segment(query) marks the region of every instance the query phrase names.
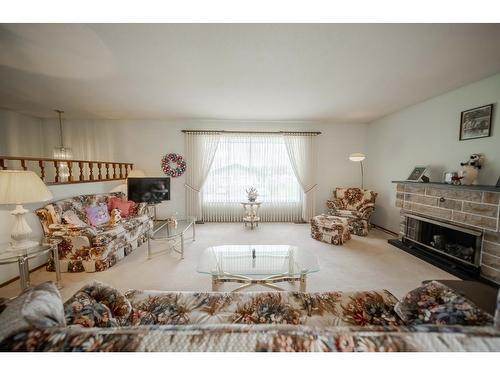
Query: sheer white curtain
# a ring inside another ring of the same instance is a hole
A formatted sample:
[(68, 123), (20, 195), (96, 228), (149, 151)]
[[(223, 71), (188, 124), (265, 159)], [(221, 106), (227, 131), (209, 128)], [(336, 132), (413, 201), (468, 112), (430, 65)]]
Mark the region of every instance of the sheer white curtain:
[(257, 201), (262, 202), (259, 215), (263, 221), (300, 221), (302, 208), (302, 190), (292, 168), (283, 137), (278, 134), (222, 134), (218, 148), (210, 171), (203, 187), (202, 216), (204, 221), (223, 222), (241, 221), (243, 214), (243, 209), (240, 202), (247, 202), (246, 189), (253, 185), (258, 191), (259, 195)]
[(317, 156), (316, 139), (317, 135), (309, 135), (289, 133), (285, 133), (283, 137), (289, 157), (291, 163), (296, 177), (300, 184), (304, 194), (302, 210), (302, 219), (308, 222), (315, 214), (315, 200), (317, 183), (316, 182)]
[(215, 155), (219, 144), (220, 134), (214, 133), (193, 133), (185, 132), (185, 145), (187, 166), (186, 171), (186, 181), (185, 185), (186, 191), (186, 217), (196, 217), (196, 220), (202, 220), (201, 201), (201, 191), (211, 167)]

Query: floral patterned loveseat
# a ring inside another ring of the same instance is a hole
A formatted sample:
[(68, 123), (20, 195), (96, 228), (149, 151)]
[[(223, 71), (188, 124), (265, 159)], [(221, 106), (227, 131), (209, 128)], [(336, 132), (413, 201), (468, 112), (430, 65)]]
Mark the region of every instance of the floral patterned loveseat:
[[(61, 241), (58, 247), (59, 260), (61, 272), (94, 272), (103, 271), (112, 266), (146, 241), (147, 235), (152, 227), (152, 222), (146, 212), (146, 203), (136, 205), (133, 214), (114, 225), (109, 224), (97, 227), (92, 226), (86, 216), (85, 209), (102, 203), (107, 204), (110, 197), (123, 197), (122, 193), (103, 194), (81, 195), (53, 202), (35, 211), (40, 221), (46, 237), (50, 239), (60, 239)], [(63, 214), (67, 211), (73, 211), (86, 225), (82, 226), (77, 226), (64, 223)], [(54, 261), (52, 257), (47, 264), (47, 271), (55, 271)]]
[(336, 188), (333, 192), (332, 197), (327, 201), (328, 215), (345, 218), (347, 219), (349, 227), (351, 233), (360, 236), (367, 236), (370, 225), (370, 219), (375, 207), (375, 200), (378, 194), (371, 190), (356, 188)]

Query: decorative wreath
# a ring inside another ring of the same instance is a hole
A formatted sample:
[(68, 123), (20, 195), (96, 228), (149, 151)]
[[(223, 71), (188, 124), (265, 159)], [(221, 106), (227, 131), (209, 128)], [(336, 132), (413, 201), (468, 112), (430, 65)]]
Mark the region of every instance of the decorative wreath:
[[(181, 155), (173, 153), (169, 153), (162, 158), (161, 163), (162, 169), (164, 173), (168, 176), (173, 177), (179, 177), (185, 172), (186, 168), (186, 162)], [(174, 163), (174, 167), (172, 167), (171, 163)]]

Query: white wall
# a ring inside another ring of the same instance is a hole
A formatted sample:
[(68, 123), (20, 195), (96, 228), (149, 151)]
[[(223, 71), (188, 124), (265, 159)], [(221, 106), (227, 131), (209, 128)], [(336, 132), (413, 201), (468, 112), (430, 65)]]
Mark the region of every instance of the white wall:
[(5, 156), (15, 156), (19, 155), (36, 157), (43, 155), (42, 130), (42, 120), (29, 116), (22, 115), (15, 112), (0, 109), (0, 155)]
[[(486, 157), (486, 164), (480, 172), (479, 184), (494, 185), (500, 175), (500, 118), (498, 114), (500, 99), (500, 74), (436, 97), (393, 114), (367, 125), (367, 174), (368, 186), (376, 190), (379, 194), (376, 211), (373, 218), (374, 223), (396, 232), (399, 232), (399, 209), (394, 207), (395, 195), (395, 186), (390, 181), (406, 179), (415, 165), (429, 165), (432, 171), (431, 181), (441, 182), (443, 172), (459, 170), (461, 161), (466, 161), (472, 153), (484, 153)], [(459, 141), (460, 113), (465, 110), (491, 103), (495, 104), (491, 137), (472, 140)]]
[[(173, 152), (184, 155), (184, 136), (181, 129), (261, 130), (266, 131), (288, 130), (307, 131), (322, 131), (318, 141), (319, 147), (318, 154), (320, 169), (319, 174), (317, 208), (319, 212), (323, 212), (326, 200), (335, 186), (345, 186), (358, 185), (360, 181), (359, 165), (348, 161), (348, 154), (354, 152), (365, 152), (366, 125), (352, 125), (286, 122), (249, 122), (227, 121), (173, 120), (166, 121), (155, 120), (67, 120), (65, 124), (68, 142), (74, 149), (79, 149), (88, 143), (101, 144), (98, 148), (112, 147), (116, 160), (135, 163), (135, 168), (144, 170), (148, 176), (161, 176), (160, 160), (164, 154)], [(158, 209), (158, 216), (163, 217), (176, 213), (183, 218), (185, 210), (184, 176), (172, 179), (171, 190), (172, 188), (171, 201), (162, 204)], [(46, 132), (51, 131), (56, 123), (54, 120), (43, 120), (43, 126)], [(92, 128), (91, 133), (81, 130)]]

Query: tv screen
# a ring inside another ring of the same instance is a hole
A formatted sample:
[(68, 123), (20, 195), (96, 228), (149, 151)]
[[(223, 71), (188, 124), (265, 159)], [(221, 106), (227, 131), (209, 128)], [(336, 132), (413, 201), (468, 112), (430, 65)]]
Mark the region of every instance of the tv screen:
[(128, 199), (138, 203), (142, 202), (153, 203), (158, 203), (162, 201), (170, 200), (170, 177), (143, 177), (141, 178), (127, 178), (127, 185)]

